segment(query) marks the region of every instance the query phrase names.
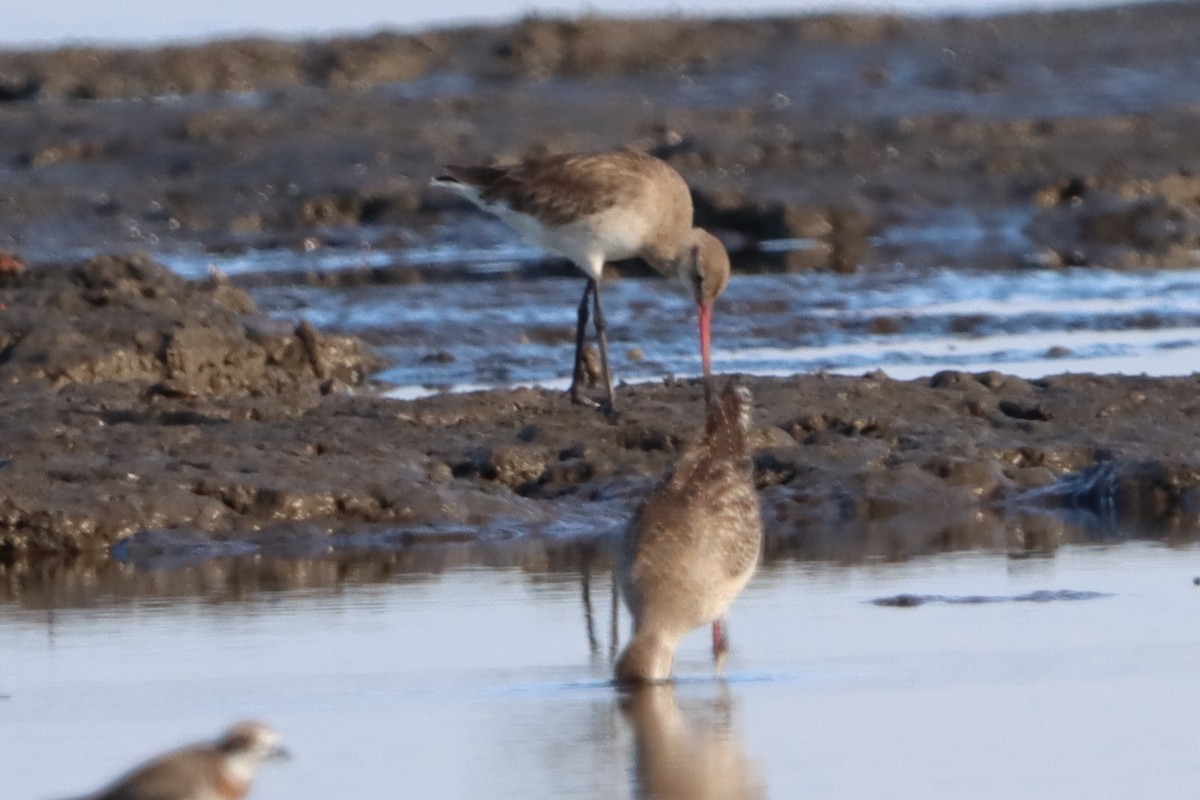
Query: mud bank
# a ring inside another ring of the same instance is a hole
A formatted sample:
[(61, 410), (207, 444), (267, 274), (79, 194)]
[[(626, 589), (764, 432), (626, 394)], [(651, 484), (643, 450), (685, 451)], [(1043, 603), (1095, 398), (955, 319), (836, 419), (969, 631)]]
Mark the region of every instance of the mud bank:
[[(103, 258), (81, 265), (42, 268), (5, 277), (0, 318), (0, 551), (9, 563), (50, 555), (109, 552), (122, 561), (149, 564), (257, 554), (310, 558), (532, 539), (604, 544), (697, 427), (703, 394), (693, 382), (620, 388), (620, 414), (612, 419), (573, 405), (556, 392), (525, 390), (437, 396), (407, 403), (378, 397), (362, 381), (378, 361), (360, 341), (264, 322), (245, 295), (218, 281), (191, 285), (144, 258)], [(858, 378), (812, 375), (781, 379), (747, 378), (756, 398), (756, 472), (765, 507), (769, 554), (829, 558), (890, 557), (980, 545), (1036, 551), (1081, 538), (1138, 535), (1191, 538), (1200, 519), (1200, 380), (1065, 376), (1029, 381), (997, 374), (943, 372), (923, 381), (899, 382), (879, 373)]]
[[(749, 20), (529, 20), (517, 25), (311, 42), (243, 41), (146, 51), (74, 50), (0, 53), (0, 246), (35, 260), (124, 249), (401, 248), (439, 242), (447, 229), (458, 244), (489, 246), (511, 237), (424, 186), (441, 163), (504, 160), (568, 150), (638, 146), (670, 160), (694, 186), (700, 223), (712, 227), (750, 263), (771, 268), (852, 270), (897, 262), (1007, 267), (1027, 265), (1195, 266), (1200, 245), (1200, 144), (1195, 136), (1200, 99), (1200, 10), (1188, 2), (1067, 13), (962, 19), (903, 19), (876, 16)], [(784, 256), (764, 254), (760, 242), (800, 238), (809, 244)]]

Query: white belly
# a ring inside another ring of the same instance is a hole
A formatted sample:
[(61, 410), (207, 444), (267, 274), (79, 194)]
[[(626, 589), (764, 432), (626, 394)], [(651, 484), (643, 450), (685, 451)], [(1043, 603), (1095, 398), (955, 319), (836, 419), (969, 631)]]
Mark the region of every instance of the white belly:
[(557, 227), (545, 227), (532, 217), (506, 209), (496, 212), (503, 220), (530, 240), (549, 250), (565, 256), (591, 276), (598, 279), (605, 262), (622, 260), (637, 256), (644, 249), (651, 231), (645, 219), (621, 207), (613, 208)]
[(485, 201), (474, 187), (455, 182), (438, 184), (456, 192), (484, 210), (495, 215), (532, 242), (568, 258), (592, 277), (599, 279), (605, 262), (622, 260), (635, 257), (644, 250), (652, 235), (651, 226), (645, 216), (636, 213), (626, 206), (616, 206), (561, 226), (543, 226), (541, 222), (532, 216), (514, 211), (504, 204)]

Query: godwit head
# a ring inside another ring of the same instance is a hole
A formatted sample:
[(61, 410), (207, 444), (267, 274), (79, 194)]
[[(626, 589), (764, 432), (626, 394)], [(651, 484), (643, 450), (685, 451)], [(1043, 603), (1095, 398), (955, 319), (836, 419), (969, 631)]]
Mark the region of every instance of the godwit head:
[(623, 651), (617, 662), (614, 678), (618, 684), (627, 685), (662, 682), (669, 679), (672, 671), (675, 650), (678, 644), (679, 636), (667, 635), (660, 631), (649, 631), (639, 636), (635, 635)]

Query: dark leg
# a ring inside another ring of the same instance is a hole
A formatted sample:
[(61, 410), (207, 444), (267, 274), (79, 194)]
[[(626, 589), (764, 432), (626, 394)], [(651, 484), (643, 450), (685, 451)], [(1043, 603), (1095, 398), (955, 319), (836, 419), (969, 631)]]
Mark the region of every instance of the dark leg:
[(619, 586), (614, 561), (614, 568), (612, 573), (610, 607), (611, 614), (610, 621), (609, 662), (614, 664), (617, 656), (619, 641)]
[(598, 283), (593, 282), (594, 325), (596, 331), (606, 392), (606, 399), (602, 407), (608, 413), (612, 413), (614, 409), (614, 397), (611, 372), (609, 366), (606, 332), (606, 325), (600, 302), (600, 288)]
[(593, 660), (599, 660), (600, 646), (595, 631), (593, 610), (590, 587), (590, 555), (587, 555), (581, 569), (581, 589), (585, 620), (586, 631), (589, 647), (589, 651)]
[(580, 388), (583, 381), (583, 373), (584, 369), (583, 358), (584, 341), (589, 315), (589, 304), (593, 291), (597, 288), (595, 280), (588, 279), (578, 310), (573, 373), (572, 381), (569, 390), (569, 395), (574, 403), (588, 405), (597, 405), (594, 401), (580, 394)]

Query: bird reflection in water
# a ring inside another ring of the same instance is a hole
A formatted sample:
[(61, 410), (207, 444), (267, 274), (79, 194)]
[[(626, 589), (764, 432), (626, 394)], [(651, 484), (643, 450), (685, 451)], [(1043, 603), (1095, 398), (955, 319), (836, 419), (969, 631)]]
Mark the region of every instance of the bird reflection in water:
[[(589, 548), (584, 550), (580, 557), (579, 576), (585, 629), (591, 664), (596, 665), (604, 663), (611, 665), (615, 662), (619, 639), (619, 603), (618, 588), (615, 580), (610, 583), (607, 654), (606, 658), (597, 631), (597, 624), (592, 595), (592, 574), (599, 555), (595, 549)], [(608, 574), (612, 572), (610, 555), (602, 567), (602, 572)]]
[(745, 756), (731, 723), (733, 700), (726, 685), (721, 685), (718, 696), (707, 703), (705, 709), (685, 713), (676, 702), (674, 686), (668, 684), (648, 684), (623, 694), (620, 700), (621, 710), (632, 726), (635, 737), (634, 770), (635, 784), (633, 796), (641, 800), (748, 800), (766, 797), (765, 790)]

